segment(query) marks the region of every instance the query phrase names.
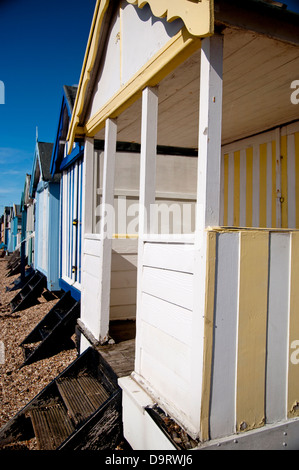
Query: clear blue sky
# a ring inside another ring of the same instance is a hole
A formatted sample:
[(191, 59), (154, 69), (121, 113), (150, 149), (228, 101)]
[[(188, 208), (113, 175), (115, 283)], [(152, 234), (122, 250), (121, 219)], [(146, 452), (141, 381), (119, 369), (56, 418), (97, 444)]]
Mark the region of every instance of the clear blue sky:
[(0, 0), (0, 79), (5, 85), (5, 103), (0, 105), (0, 216), (5, 205), (19, 204), (24, 186), (26, 172), (31, 173), (34, 152), (37, 126), (40, 141), (53, 142), (57, 129), (63, 86), (78, 84), (96, 0)]
[[(40, 141), (53, 142), (57, 128), (63, 85), (73, 85), (78, 83), (96, 0), (0, 0), (0, 80), (5, 84), (5, 103), (0, 105), (0, 216), (5, 205), (19, 204), (24, 186), (26, 172), (31, 173), (37, 127)], [(290, 10), (299, 12), (299, 0), (285, 0)]]

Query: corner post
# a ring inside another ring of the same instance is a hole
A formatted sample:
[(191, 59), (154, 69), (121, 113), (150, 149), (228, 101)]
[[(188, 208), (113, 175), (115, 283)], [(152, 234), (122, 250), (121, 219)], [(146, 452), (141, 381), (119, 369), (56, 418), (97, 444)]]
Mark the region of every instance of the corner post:
[(215, 35), (202, 40), (201, 55), (200, 87), (199, 122), (198, 184), (197, 197), (195, 244), (194, 297), (194, 309), (192, 330), (193, 334), (192, 341), (194, 380), (194, 385), (192, 389), (192, 400), (194, 404), (194, 414), (197, 418), (196, 426), (201, 437), (205, 439), (208, 432), (205, 418), (209, 412), (209, 403), (206, 399), (207, 395), (205, 388), (210, 385), (209, 378), (211, 364), (207, 362), (212, 344), (206, 342), (206, 338), (211, 336), (207, 330), (209, 324), (205, 320), (207, 313), (213, 314), (207, 311), (207, 302), (208, 287), (212, 281), (213, 270), (210, 269), (210, 264), (216, 260), (210, 260), (207, 254), (208, 244), (208, 228), (220, 226), (221, 133), (222, 123), (222, 91), (223, 69), (223, 36)]

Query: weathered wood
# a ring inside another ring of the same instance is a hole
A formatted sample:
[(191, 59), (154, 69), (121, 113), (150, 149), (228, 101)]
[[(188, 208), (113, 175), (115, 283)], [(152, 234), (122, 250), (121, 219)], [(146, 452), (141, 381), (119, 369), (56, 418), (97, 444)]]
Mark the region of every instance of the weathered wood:
[(59, 404), (54, 404), (46, 407), (32, 408), (28, 413), (31, 419), (38, 445), (39, 450), (55, 450), (75, 429), (63, 405)]

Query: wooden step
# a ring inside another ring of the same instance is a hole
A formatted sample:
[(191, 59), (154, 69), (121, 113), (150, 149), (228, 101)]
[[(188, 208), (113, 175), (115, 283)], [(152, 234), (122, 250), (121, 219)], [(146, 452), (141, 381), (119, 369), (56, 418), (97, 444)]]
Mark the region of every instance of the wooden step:
[(75, 429), (70, 419), (64, 406), (60, 402), (49, 406), (34, 408), (27, 412), (31, 419), (39, 450), (55, 450)]
[(92, 376), (88, 374), (83, 374), (77, 377), (67, 377), (58, 379), (57, 384), (59, 391), (64, 402), (68, 409), (69, 414), (76, 425), (86, 420), (92, 414), (109, 398), (109, 394), (100, 382)]

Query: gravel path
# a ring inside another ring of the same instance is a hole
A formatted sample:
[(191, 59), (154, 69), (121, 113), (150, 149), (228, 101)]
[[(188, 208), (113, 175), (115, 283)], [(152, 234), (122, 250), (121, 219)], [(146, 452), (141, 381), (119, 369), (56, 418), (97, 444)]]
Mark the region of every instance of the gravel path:
[(12, 314), (9, 303), (20, 290), (14, 290), (10, 291), (9, 289), (14, 286), (14, 281), (18, 279), (20, 275), (14, 275), (7, 278), (7, 258), (0, 258), (0, 394), (0, 428), (8, 421), (30, 401), (77, 357), (77, 352), (75, 348), (63, 351), (51, 357), (39, 361), (19, 369), (24, 360), (23, 349), (20, 344), (23, 340), (33, 329), (36, 325), (49, 311), (54, 306), (58, 299), (47, 301), (43, 295), (38, 299), (39, 303), (27, 309)]

